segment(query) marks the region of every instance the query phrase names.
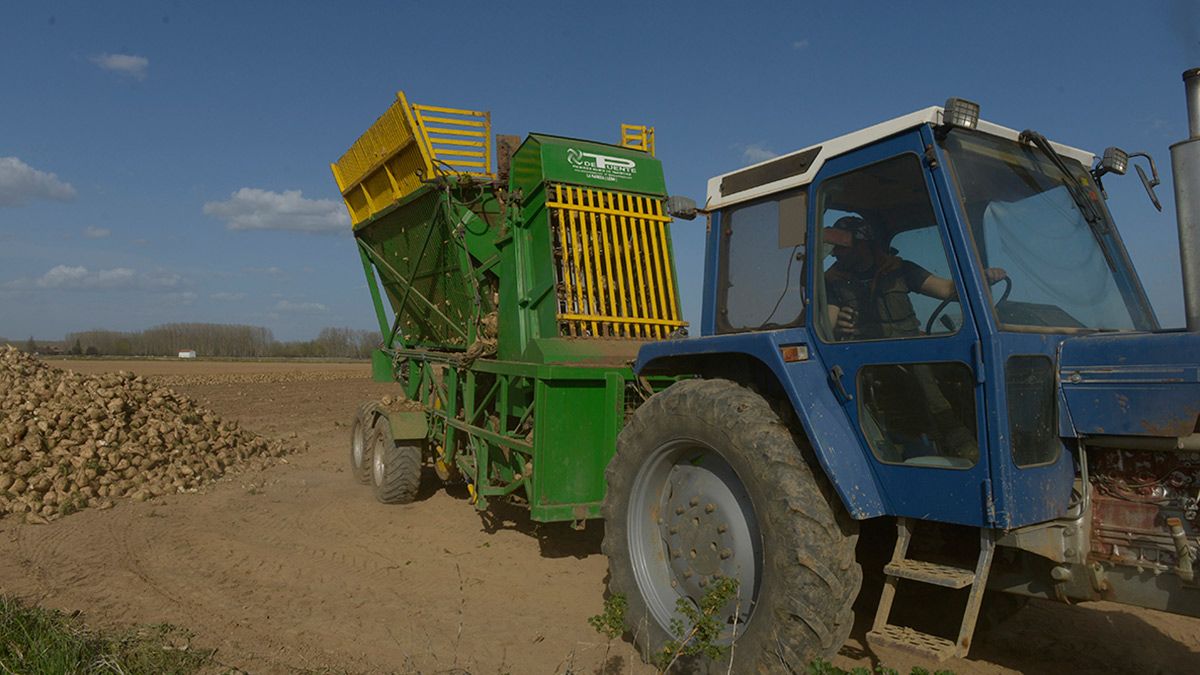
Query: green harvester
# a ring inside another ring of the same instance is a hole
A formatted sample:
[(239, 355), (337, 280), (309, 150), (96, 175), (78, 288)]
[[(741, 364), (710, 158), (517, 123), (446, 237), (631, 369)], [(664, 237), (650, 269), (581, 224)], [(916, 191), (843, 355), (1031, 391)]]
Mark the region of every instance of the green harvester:
[(528, 505), (533, 521), (571, 521), (578, 526), (600, 515), (606, 468), (627, 415), (648, 396), (674, 380), (635, 377), (630, 366), (641, 344), (683, 332), (665, 201), (666, 193), (661, 163), (653, 156), (653, 128), (624, 125), (621, 146), (549, 135), (497, 136), (493, 153), (490, 113), (410, 104), (403, 94), (331, 168), (348, 209), (383, 340), (372, 357), (375, 380), (399, 382), (403, 395), (363, 404), (355, 421), (351, 457), (356, 477), (373, 485), (381, 502), (405, 502), (415, 499), (425, 468), (432, 464), (442, 481), (464, 480), (476, 506), (483, 510), (494, 497)]

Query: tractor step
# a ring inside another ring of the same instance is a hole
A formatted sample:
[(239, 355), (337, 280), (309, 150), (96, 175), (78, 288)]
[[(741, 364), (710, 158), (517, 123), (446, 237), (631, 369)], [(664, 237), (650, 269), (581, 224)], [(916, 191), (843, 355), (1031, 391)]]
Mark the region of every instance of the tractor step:
[(953, 589), (965, 588), (973, 583), (975, 578), (975, 571), (958, 567), (911, 559), (905, 559), (888, 563), (884, 568), (885, 574), (892, 576)]
[[(906, 517), (897, 520), (897, 539), (892, 559), (884, 568), (885, 582), (872, 629), (867, 635), (867, 641), (873, 651), (889, 648), (905, 651), (939, 662), (952, 657), (965, 657), (969, 650), (986, 586), (995, 546), (992, 530), (980, 529), (980, 550), (975, 569), (971, 570), (953, 566), (907, 558), (912, 536), (912, 524)], [(912, 628), (888, 623), (900, 578), (953, 589), (971, 587), (957, 638), (953, 640), (921, 632)]]
[(867, 641), (872, 650), (877, 653), (883, 648), (907, 652), (926, 658), (941, 662), (955, 656), (957, 651), (957, 645), (951, 640), (922, 632), (906, 627), (894, 625), (886, 625), (867, 633)]

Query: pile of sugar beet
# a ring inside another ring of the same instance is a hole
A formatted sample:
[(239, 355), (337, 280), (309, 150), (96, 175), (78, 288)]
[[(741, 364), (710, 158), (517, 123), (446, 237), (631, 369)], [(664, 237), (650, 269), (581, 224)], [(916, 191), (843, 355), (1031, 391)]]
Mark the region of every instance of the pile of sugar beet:
[(58, 369), (12, 347), (0, 347), (0, 516), (12, 513), (31, 522), (47, 522), (86, 507), (107, 508), (122, 496), (142, 501), (158, 496), (193, 490), (246, 463), (262, 465), (290, 451), (283, 443), (242, 430), (235, 421), (224, 421), (188, 398), (128, 372), (88, 375)]

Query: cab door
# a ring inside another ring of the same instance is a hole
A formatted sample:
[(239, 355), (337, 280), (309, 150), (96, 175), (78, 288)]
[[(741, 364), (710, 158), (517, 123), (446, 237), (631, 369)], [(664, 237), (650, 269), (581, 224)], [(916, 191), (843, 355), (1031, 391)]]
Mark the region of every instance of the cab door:
[[(811, 186), (809, 255), (810, 321), (815, 345), (828, 373), (828, 381), (873, 465), (893, 515), (978, 526), (992, 522), (983, 376), (977, 369), (979, 338), (969, 305), (956, 300), (966, 296), (943, 210), (935, 189), (932, 170), (918, 129), (826, 161)], [(861, 245), (855, 258), (844, 246), (831, 255), (829, 241), (846, 241), (846, 233), (869, 242), (870, 260), (863, 259)], [(855, 305), (851, 325), (836, 322), (839, 305)]]

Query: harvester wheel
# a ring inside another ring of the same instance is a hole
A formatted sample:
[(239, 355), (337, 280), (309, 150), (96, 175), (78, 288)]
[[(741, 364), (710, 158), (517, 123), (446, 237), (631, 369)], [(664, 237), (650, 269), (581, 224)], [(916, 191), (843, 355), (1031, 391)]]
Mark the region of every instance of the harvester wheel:
[(370, 476), (376, 497), (380, 502), (404, 504), (414, 501), (418, 491), (422, 467), (422, 453), (420, 447), (413, 445), (401, 445), (394, 440), (388, 418), (380, 417), (370, 434), (369, 443), (371, 450)]
[(352, 425), (351, 434), (350, 453), (351, 474), (358, 483), (367, 484), (371, 482), (372, 463), (370, 437), (371, 432), (380, 414), (376, 402), (372, 401), (362, 404), (359, 408)]
[(609, 559), (609, 591), (627, 598), (627, 626), (644, 658), (650, 660), (661, 654), (667, 642), (682, 637), (672, 634), (672, 621), (684, 619), (677, 609), (679, 599), (696, 606), (717, 577), (737, 580), (737, 595), (715, 613), (722, 634), (713, 643), (734, 646), (731, 655), (716, 661), (701, 657), (681, 665), (689, 672), (727, 672), (733, 658), (733, 672), (803, 672), (815, 657), (830, 657), (844, 644), (853, 623), (852, 604), (861, 586), (861, 568), (854, 557), (858, 525), (848, 517), (823, 475), (804, 460), (805, 441), (798, 441), (766, 398), (730, 380), (685, 380), (652, 397), (635, 412), (618, 438), (616, 455), (607, 468), (604, 551)]

